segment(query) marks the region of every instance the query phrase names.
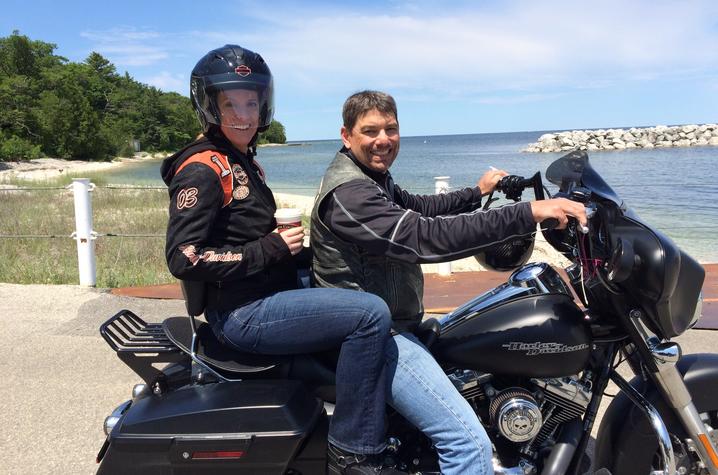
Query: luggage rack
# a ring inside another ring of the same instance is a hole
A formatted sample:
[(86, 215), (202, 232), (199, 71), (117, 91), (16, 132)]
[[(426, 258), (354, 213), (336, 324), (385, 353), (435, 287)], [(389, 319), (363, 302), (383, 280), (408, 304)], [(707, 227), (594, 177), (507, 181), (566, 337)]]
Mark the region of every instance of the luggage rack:
[(161, 323), (148, 323), (129, 310), (122, 310), (101, 325), (100, 330), (101, 335), (122, 361), (144, 380), (149, 387), (154, 387), (156, 383), (160, 383), (164, 376), (160, 370), (154, 367), (154, 363), (176, 363), (188, 359), (188, 355), (170, 341), (165, 332)]

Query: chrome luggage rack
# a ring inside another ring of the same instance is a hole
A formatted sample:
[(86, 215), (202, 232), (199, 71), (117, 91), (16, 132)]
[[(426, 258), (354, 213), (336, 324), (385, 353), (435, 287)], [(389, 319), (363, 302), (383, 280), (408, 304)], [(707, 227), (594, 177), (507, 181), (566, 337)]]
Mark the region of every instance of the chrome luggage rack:
[(189, 357), (168, 338), (161, 323), (148, 323), (129, 310), (122, 310), (101, 325), (100, 330), (101, 335), (122, 361), (144, 380), (150, 388), (158, 384), (162, 384), (165, 377), (163, 373), (153, 365), (157, 363), (175, 363), (185, 360), (189, 361)]

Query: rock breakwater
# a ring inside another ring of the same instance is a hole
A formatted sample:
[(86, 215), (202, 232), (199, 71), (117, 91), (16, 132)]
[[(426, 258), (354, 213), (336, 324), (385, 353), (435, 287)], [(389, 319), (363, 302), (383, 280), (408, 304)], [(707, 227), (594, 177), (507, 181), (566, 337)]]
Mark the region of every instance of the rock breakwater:
[(718, 124), (698, 125), (666, 126), (661, 125), (647, 128), (582, 130), (543, 134), (538, 141), (529, 145), (523, 152), (557, 152), (575, 150), (597, 151), (604, 150), (620, 150), (638, 148), (711, 146), (718, 146)]

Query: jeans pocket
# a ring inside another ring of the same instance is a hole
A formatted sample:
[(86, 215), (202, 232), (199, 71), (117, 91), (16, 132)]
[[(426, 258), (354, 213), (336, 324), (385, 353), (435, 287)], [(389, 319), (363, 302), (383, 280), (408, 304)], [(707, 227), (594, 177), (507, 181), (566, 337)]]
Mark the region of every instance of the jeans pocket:
[(241, 351), (254, 353), (259, 342), (260, 332), (260, 326), (251, 323), (251, 315), (243, 315), (235, 311), (227, 319), (222, 330), (222, 337), (223, 343), (227, 344)]

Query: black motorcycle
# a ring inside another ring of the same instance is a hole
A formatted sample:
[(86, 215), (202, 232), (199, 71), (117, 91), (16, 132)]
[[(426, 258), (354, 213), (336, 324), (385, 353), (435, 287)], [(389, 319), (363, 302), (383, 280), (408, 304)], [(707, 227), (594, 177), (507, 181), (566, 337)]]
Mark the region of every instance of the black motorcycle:
[[(438, 321), (429, 318), (419, 330), (421, 338), (483, 422), (494, 444), (494, 469), (498, 474), (583, 474), (591, 466), (585, 450), (609, 380), (620, 389), (603, 416), (595, 443), (593, 467), (617, 475), (652, 474), (718, 474), (718, 356), (711, 354), (682, 355), (679, 345), (669, 340), (693, 327), (700, 315), (704, 269), (666, 237), (638, 219), (590, 165), (585, 152), (573, 152), (552, 163), (545, 177), (560, 189), (556, 194), (585, 204), (589, 218), (587, 228), (573, 221), (566, 229), (544, 228), (545, 240), (574, 263), (566, 270), (567, 280), (547, 264), (527, 264), (514, 271), (506, 283), (470, 301)], [(328, 421), (333, 411), (335, 358), (332, 354), (273, 357), (233, 352), (218, 343), (207, 324), (194, 319), (202, 312), (196, 286), (183, 282), (190, 317), (172, 317), (159, 324), (149, 324), (128, 311), (122, 311), (103, 324), (100, 332), (121, 359), (146, 382), (135, 386), (131, 400), (121, 404), (105, 421), (106, 440), (98, 455), (99, 474), (325, 474)], [(386, 462), (409, 473), (438, 473), (437, 456), (428, 439), (390, 409), (388, 416), (389, 447)], [(539, 173), (532, 178), (506, 177), (498, 188), (515, 201), (529, 187), (540, 200), (546, 195)], [(626, 360), (636, 376), (628, 383), (615, 369)]]

